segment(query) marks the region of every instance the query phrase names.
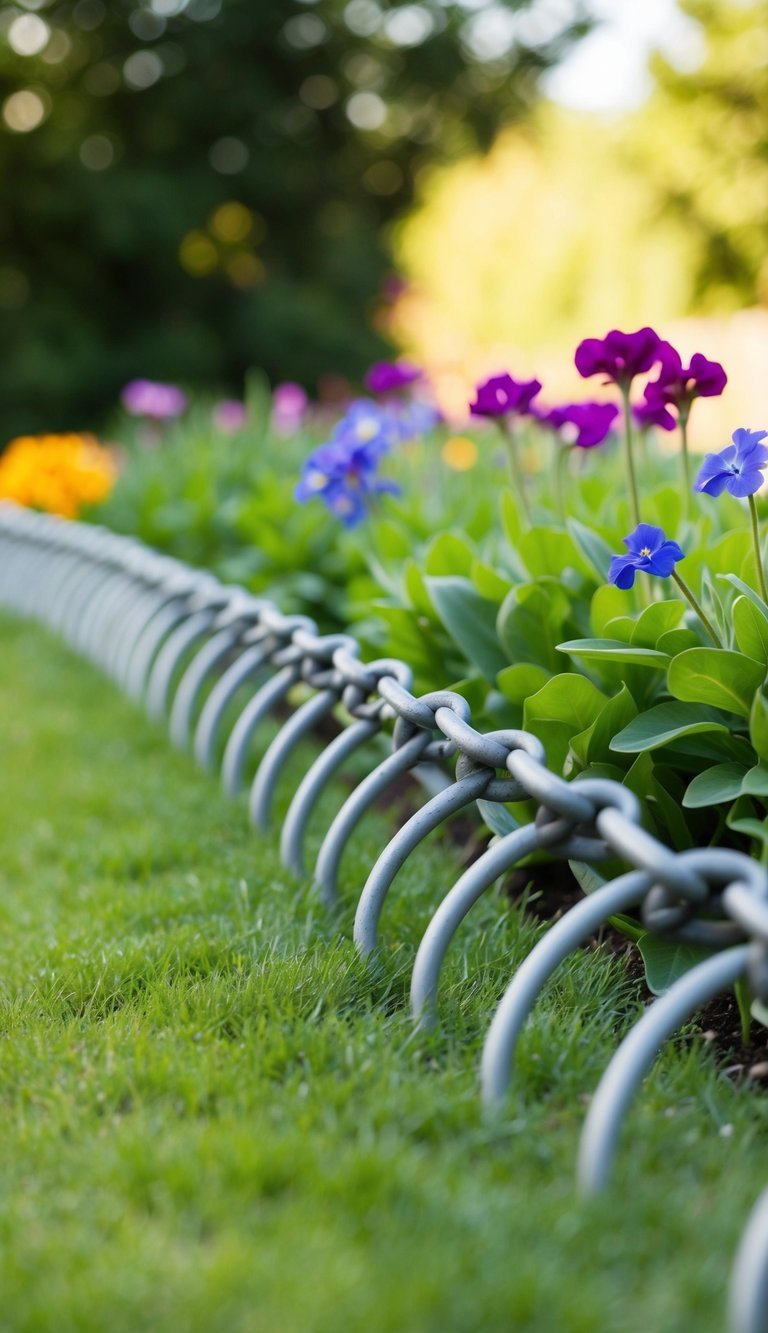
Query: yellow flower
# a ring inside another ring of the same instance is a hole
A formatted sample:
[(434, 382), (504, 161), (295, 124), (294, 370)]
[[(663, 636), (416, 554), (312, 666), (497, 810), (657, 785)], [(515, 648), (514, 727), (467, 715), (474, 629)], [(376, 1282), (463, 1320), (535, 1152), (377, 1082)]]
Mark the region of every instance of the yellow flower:
[(11, 499), (21, 505), (53, 513), (69, 518), (75, 518), (84, 504), (95, 504), (106, 498), (116, 481), (116, 467), (112, 454), (92, 436), (70, 433), (16, 437), (0, 456), (0, 499)]
[(462, 472), (470, 469), (476, 465), (478, 457), (478, 448), (471, 439), (461, 436), (454, 436), (447, 440), (441, 449), (441, 456), (445, 464), (454, 470)]

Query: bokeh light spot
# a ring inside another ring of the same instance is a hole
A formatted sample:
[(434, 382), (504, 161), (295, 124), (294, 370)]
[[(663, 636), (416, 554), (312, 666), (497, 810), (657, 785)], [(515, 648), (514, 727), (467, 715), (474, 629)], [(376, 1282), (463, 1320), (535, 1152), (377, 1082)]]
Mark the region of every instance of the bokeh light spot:
[(326, 75), (316, 74), (305, 79), (300, 86), (299, 95), (304, 104), (314, 110), (324, 110), (334, 104), (338, 98), (338, 89), (334, 80)]
[(227, 261), (226, 270), (232, 282), (240, 288), (246, 288), (258, 285), (264, 278), (265, 270), (262, 261), (255, 255), (247, 251), (241, 251), (234, 255)]
[(243, 141), (235, 137), (225, 136), (214, 143), (209, 152), (209, 161), (214, 170), (224, 175), (236, 174), (243, 170), (249, 161), (249, 150)]
[(375, 0), (350, 0), (344, 10), (344, 20), (349, 30), (360, 36), (371, 36), (378, 30), (382, 17), (382, 10)]
[(310, 13), (293, 16), (285, 24), (282, 30), (285, 40), (293, 47), (300, 50), (311, 49), (321, 44), (326, 37), (327, 31), (325, 23), (315, 14)]
[(383, 159), (372, 164), (365, 172), (363, 176), (363, 182), (372, 193), (384, 196), (394, 194), (402, 187), (404, 179), (403, 172), (397, 163), (387, 159)]
[(441, 450), (441, 458), (446, 465), (452, 469), (461, 472), (469, 470), (476, 465), (478, 458), (478, 450), (476, 444), (471, 439), (461, 436), (454, 436), (445, 442)]
[(45, 118), (47, 108), (41, 94), (28, 88), (11, 94), (3, 104), (2, 112), (3, 118), (8, 128), (17, 133), (27, 133), (38, 127)]
[(82, 164), (89, 170), (98, 172), (107, 168), (113, 163), (115, 154), (113, 144), (109, 137), (103, 134), (93, 134), (84, 139), (80, 147), (79, 154)]
[(345, 108), (348, 119), (356, 128), (369, 131), (373, 131), (380, 128), (386, 119), (387, 112), (386, 103), (375, 93), (362, 91), (352, 95), (348, 100)]
[(393, 44), (405, 47), (414, 47), (425, 41), (434, 31), (435, 23), (432, 14), (423, 5), (407, 5), (391, 11), (386, 15), (384, 22), (384, 30), (387, 37)]
[(252, 229), (253, 221), (252, 211), (240, 202), (230, 201), (219, 206), (212, 215), (209, 224), (211, 232), (219, 240), (228, 244), (236, 244), (243, 241), (248, 236)]
[(162, 61), (157, 53), (151, 50), (140, 50), (128, 57), (123, 66), (123, 78), (128, 86), (137, 91), (145, 90), (157, 82), (162, 76), (164, 69)]
[(8, 42), (14, 52), (18, 55), (28, 57), (41, 53), (47, 44), (50, 37), (50, 29), (47, 23), (36, 14), (22, 14), (13, 20), (8, 31)]
[(206, 276), (218, 268), (219, 258), (216, 247), (207, 235), (200, 231), (195, 230), (187, 233), (182, 240), (179, 251), (179, 257), (182, 267), (193, 276)]

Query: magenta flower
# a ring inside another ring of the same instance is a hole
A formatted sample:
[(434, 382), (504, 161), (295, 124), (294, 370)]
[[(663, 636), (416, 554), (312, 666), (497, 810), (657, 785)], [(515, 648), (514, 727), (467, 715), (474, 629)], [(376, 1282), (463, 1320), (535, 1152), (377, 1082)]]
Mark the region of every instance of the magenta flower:
[(620, 410), (615, 404), (588, 401), (580, 403), (566, 404), (552, 409), (538, 418), (556, 430), (564, 444), (584, 448), (592, 448), (604, 442), (608, 436)]
[(144, 379), (136, 379), (126, 384), (121, 393), (121, 402), (125, 409), (133, 415), (149, 418), (159, 421), (172, 419), (181, 415), (187, 407), (187, 398), (183, 391), (175, 385), (159, 383)]
[(661, 413), (666, 410), (666, 418), (671, 424), (663, 424), (663, 429), (672, 429), (676, 421), (668, 409), (673, 406), (679, 414), (687, 414), (694, 398), (704, 396), (720, 396), (727, 383), (727, 376), (721, 364), (710, 360), (699, 353), (694, 354), (688, 367), (684, 367), (679, 353), (667, 342), (661, 342), (661, 364), (658, 378), (645, 386), (645, 398), (650, 408), (658, 410), (659, 418), (657, 424), (661, 424)]
[(422, 378), (424, 372), (418, 367), (410, 363), (404, 361), (400, 362), (377, 362), (369, 369), (364, 378), (365, 387), (374, 394), (386, 394), (398, 391)]
[(541, 382), (535, 378), (528, 381), (517, 381), (505, 372), (488, 379), (477, 386), (475, 402), (469, 404), (472, 416), (497, 417), (513, 414), (520, 415), (533, 415), (531, 408), (532, 401), (542, 389)]
[(663, 402), (651, 402), (644, 398), (639, 402), (632, 405), (631, 410), (633, 419), (636, 425), (642, 429), (646, 429), (650, 427), (655, 427), (668, 431), (674, 430), (676, 425), (675, 419)]
[(222, 400), (214, 406), (212, 413), (213, 422), (216, 428), (226, 434), (233, 434), (238, 432), (246, 425), (248, 418), (247, 406), (239, 400)]
[(300, 385), (292, 382), (285, 382), (274, 387), (272, 398), (272, 424), (280, 434), (288, 435), (294, 433), (300, 426), (307, 410), (309, 400), (306, 392)]
[(660, 577), (668, 577), (673, 573), (676, 563), (684, 558), (684, 553), (678, 543), (667, 539), (662, 528), (640, 522), (633, 532), (623, 539), (628, 555), (613, 555), (609, 569), (608, 581), (624, 591), (633, 586), (637, 571)]
[(753, 495), (764, 484), (762, 471), (768, 464), (768, 449), (762, 442), (768, 433), (764, 431), (751, 431), (745, 428), (739, 428), (732, 433), (732, 443), (719, 453), (706, 455), (693, 489), (717, 497), (726, 489), (734, 496), (743, 498)]
[(589, 338), (580, 343), (575, 354), (576, 367), (582, 377), (586, 378), (603, 373), (608, 379), (625, 389), (635, 376), (647, 372), (660, 359), (663, 343), (653, 329), (645, 327), (633, 333), (624, 333), (617, 330), (610, 331), (603, 339)]

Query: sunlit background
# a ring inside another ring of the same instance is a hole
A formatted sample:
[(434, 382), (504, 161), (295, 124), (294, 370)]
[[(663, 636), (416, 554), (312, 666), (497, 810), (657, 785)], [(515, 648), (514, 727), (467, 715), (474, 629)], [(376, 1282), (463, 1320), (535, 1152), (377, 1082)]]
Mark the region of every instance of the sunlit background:
[(417, 3), (345, 0), (20, 0), (0, 7), (2, 97), (0, 267), (2, 440), (22, 431), (98, 428), (125, 382), (139, 375), (239, 395), (249, 368), (302, 383), (313, 395), (341, 399), (375, 357), (395, 347), (429, 368), (444, 406), (460, 417), (476, 376), (499, 369), (541, 377), (548, 397), (581, 392), (571, 359), (580, 338), (650, 323), (687, 353), (698, 350), (725, 363), (731, 384), (706, 415), (707, 440), (740, 424), (764, 425), (768, 348), (768, 23), (764, 4), (748, 0), (421, 0)]

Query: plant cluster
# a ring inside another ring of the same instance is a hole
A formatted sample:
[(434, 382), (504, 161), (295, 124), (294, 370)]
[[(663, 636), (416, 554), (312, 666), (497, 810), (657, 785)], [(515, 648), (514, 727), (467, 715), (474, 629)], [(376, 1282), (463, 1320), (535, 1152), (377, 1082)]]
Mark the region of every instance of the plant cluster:
[(85, 506), (93, 506), (105, 500), (114, 486), (117, 471), (113, 455), (91, 436), (70, 433), (18, 437), (11, 442), (0, 458), (0, 499), (8, 499), (25, 506), (37, 508), (68, 518), (75, 518)]

